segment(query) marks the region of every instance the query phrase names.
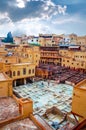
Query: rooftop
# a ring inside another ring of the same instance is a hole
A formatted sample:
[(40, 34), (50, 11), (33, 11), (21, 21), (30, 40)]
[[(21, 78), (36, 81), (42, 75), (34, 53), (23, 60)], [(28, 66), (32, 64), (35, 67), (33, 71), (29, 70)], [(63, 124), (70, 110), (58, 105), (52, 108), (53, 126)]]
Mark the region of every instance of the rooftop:
[(0, 73), (0, 81), (6, 80), (6, 78), (3, 73)]
[(33, 121), (28, 118), (21, 120), (7, 125), (1, 128), (0, 129), (1, 130), (39, 130), (36, 125), (32, 122)]
[(29, 65), (33, 63), (20, 63), (18, 64), (11, 64), (14, 66), (18, 66), (25, 65)]
[(86, 90), (86, 79), (85, 79), (79, 83), (74, 87), (76, 87), (83, 90)]
[(17, 104), (13, 98), (11, 97), (2, 97), (4, 98), (0, 98), (0, 121), (4, 121), (5, 120), (10, 119), (19, 115), (19, 109)]
[(0, 81), (4, 81), (10, 79), (8, 76), (3, 73), (0, 73)]

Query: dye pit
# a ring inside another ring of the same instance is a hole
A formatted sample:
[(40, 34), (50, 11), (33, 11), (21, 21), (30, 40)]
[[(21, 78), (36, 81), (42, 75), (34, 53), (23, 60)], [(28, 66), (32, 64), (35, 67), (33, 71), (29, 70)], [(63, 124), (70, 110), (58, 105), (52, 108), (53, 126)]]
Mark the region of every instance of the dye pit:
[(17, 86), (13, 88), (14, 93), (15, 93), (21, 97), (26, 98), (30, 98), (34, 101), (33, 102), (34, 113), (38, 114), (37, 113), (41, 116), (42, 115), (46, 112), (46, 110), (54, 106), (55, 107), (62, 111), (63, 112), (70, 112), (71, 110), (72, 95), (73, 91), (73, 87), (71, 85), (63, 84), (59, 84), (54, 81), (37, 81), (39, 82), (29, 83), (25, 85)]

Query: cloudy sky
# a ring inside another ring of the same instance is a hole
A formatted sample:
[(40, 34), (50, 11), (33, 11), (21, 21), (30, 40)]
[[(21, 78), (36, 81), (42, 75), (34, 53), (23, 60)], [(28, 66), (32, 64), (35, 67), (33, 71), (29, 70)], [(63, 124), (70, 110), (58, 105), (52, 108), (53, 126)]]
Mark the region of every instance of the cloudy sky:
[(11, 31), (13, 35), (19, 35), (23, 34), (30, 35), (37, 35), (40, 33), (48, 33), (48, 34), (52, 33), (61, 34), (66, 33), (64, 34), (74, 33), (78, 35), (86, 35), (86, 0), (0, 0), (0, 36), (6, 36), (7, 32)]

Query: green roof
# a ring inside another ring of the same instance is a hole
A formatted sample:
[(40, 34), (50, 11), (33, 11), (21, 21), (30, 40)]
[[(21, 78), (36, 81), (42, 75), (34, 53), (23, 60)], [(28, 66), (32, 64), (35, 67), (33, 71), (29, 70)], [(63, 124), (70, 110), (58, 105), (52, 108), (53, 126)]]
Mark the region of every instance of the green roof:
[(29, 43), (30, 45), (39, 46), (40, 46), (40, 44), (35, 42), (33, 43)]

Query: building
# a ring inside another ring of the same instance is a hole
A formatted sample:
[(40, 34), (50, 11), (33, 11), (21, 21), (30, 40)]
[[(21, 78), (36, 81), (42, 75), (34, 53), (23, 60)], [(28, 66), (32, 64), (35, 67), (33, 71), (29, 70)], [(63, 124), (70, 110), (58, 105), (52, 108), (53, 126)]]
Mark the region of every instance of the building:
[(19, 44), (21, 44), (22, 40), (22, 38), (17, 36), (16, 36), (14, 37), (13, 38), (13, 42), (18, 45)]
[(82, 120), (86, 119), (86, 109), (85, 111), (86, 105), (86, 101), (85, 103), (86, 95), (86, 79), (82, 81), (75, 85), (73, 92), (73, 96), (72, 107), (72, 113), (73, 113), (77, 116), (79, 117), (79, 122), (84, 121)]
[(12, 79), (8, 77), (5, 73), (0, 73), (0, 97), (12, 96), (12, 92), (13, 94), (12, 89)]
[(40, 47), (40, 63), (45, 64), (49, 64), (62, 65), (60, 64), (61, 62), (61, 57), (59, 55), (59, 51), (58, 47)]
[(63, 57), (60, 58), (62, 59), (61, 62), (62, 60), (61, 64), (62, 66), (66, 66), (67, 67), (81, 70), (85, 71), (86, 69), (86, 52), (78, 50), (63, 49), (62, 49), (59, 50), (59, 55)]
[(39, 34), (39, 42), (41, 46), (57, 46), (60, 40), (61, 38), (62, 40), (62, 37), (58, 35), (54, 34)]
[(10, 72), (10, 76), (13, 80), (13, 82), (14, 86), (29, 83), (27, 82), (35, 76), (35, 65), (30, 63), (22, 63), (18, 64), (12, 64), (10, 70), (9, 74)]
[(5, 50), (4, 52), (2, 48), (3, 53), (1, 53), (0, 71), (6, 73), (13, 81), (13, 86), (19, 85), (21, 84), (25, 84), (30, 81), (34, 79), (32, 78), (35, 77), (35, 67), (38, 66), (40, 58), (40, 54), (39, 47), (37, 46), (20, 45), (19, 45), (5, 45)]
[(71, 41), (71, 43), (77, 43), (77, 35), (75, 34), (69, 34), (69, 37)]
[(86, 48), (86, 36), (77, 36), (77, 44), (81, 46), (85, 46)]

